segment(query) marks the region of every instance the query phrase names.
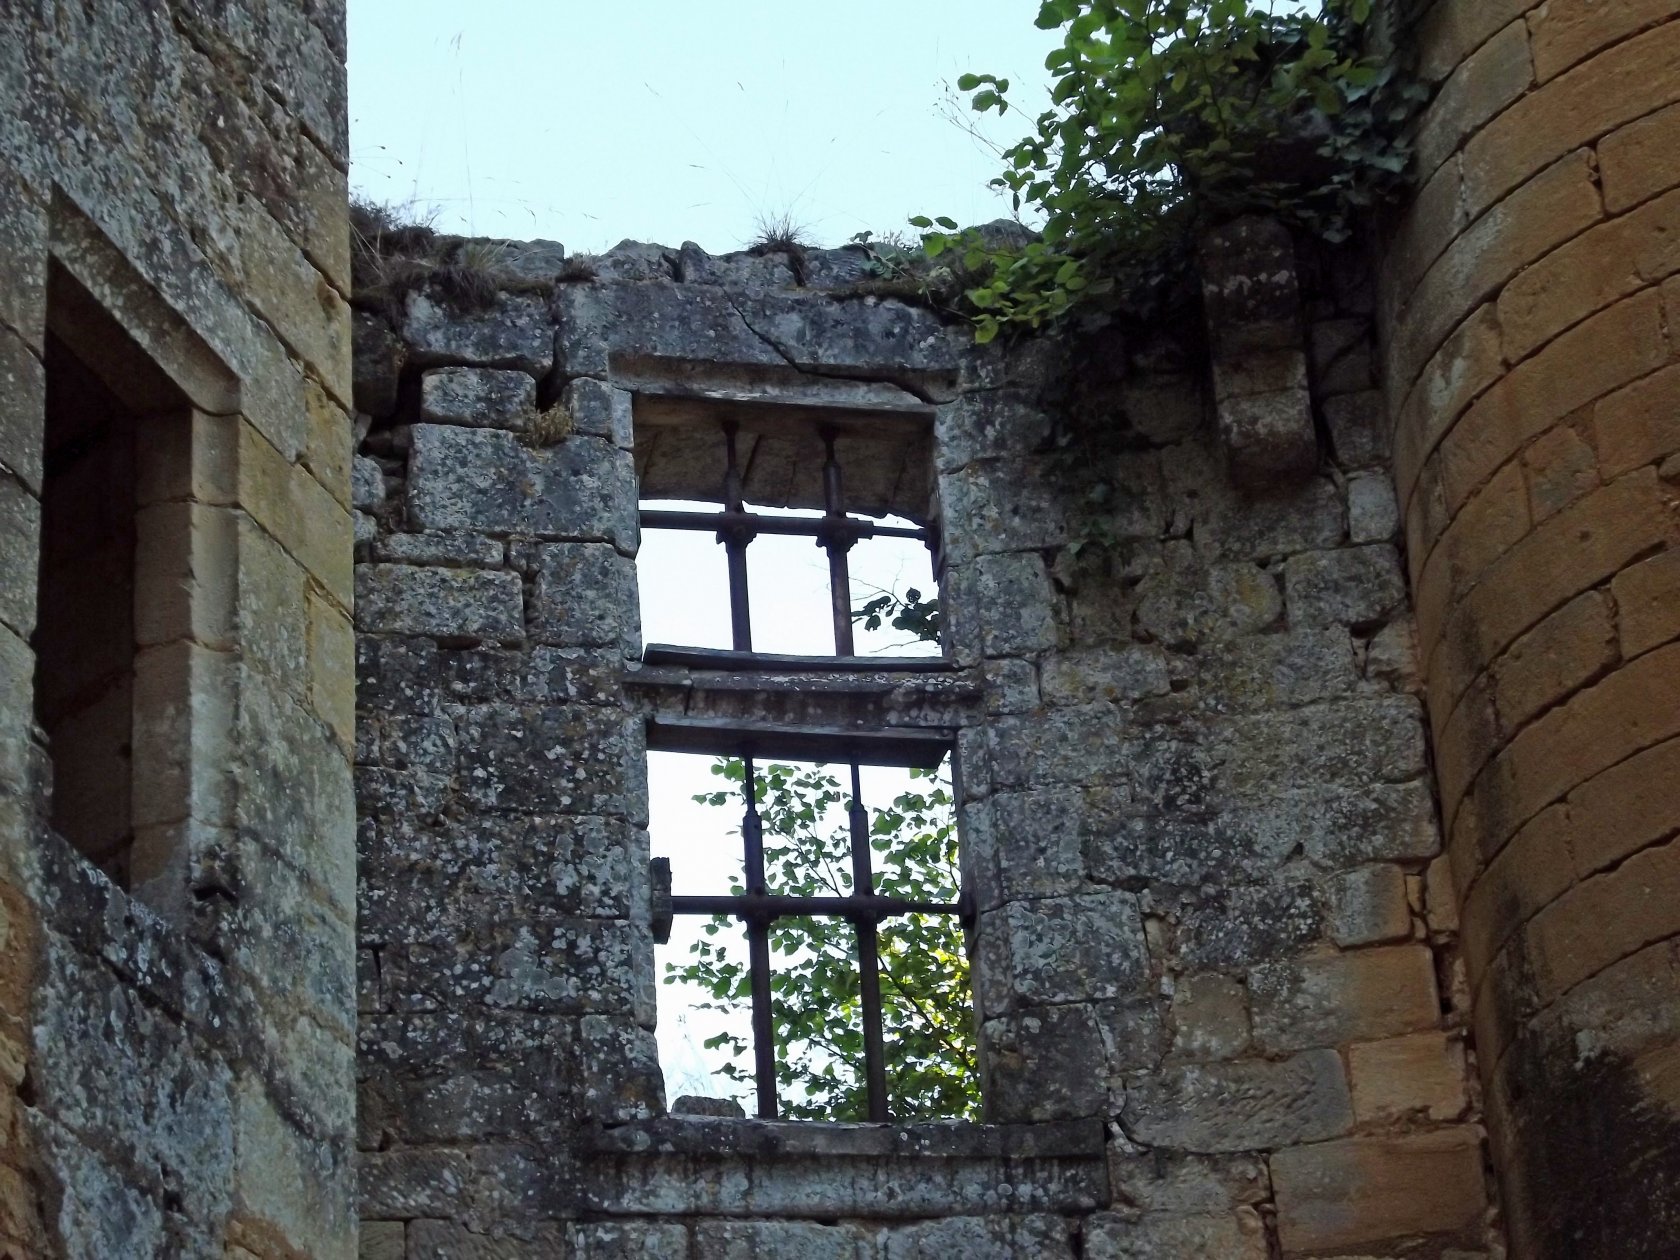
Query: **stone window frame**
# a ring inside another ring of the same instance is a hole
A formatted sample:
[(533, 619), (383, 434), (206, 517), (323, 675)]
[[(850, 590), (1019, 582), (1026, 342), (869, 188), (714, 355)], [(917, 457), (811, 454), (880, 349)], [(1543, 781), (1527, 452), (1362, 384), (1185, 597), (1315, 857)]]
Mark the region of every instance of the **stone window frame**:
[[(215, 880), (202, 878), (199, 859), (235, 826), (239, 629), (239, 469), (240, 381), (91, 221), (64, 197), (55, 197), (49, 216), (44, 328), (133, 415), (140, 431), (135, 453), (134, 636), (128, 894), (174, 923), (186, 925), (195, 902), (216, 893)], [(43, 776), (52, 759), (42, 744)], [(36, 422), (44, 441), (44, 410)]]
[[(741, 604), (734, 596), (745, 575), (731, 566), (734, 648), (718, 650), (651, 643), (641, 655), (641, 677), (626, 680), (643, 686), (660, 681), (659, 670), (688, 675), (688, 686), (769, 695), (783, 679), (807, 701), (798, 715), (715, 718), (696, 714), (692, 698), (682, 701), (682, 713), (654, 712), (644, 726), (645, 750), (821, 760), (852, 767), (855, 782), (857, 765), (926, 765), (932, 748), (956, 767), (961, 722), (894, 730), (878, 688), (883, 676), (899, 695), (925, 685), (945, 690), (961, 667), (947, 631), (938, 656), (856, 657), (850, 650), (850, 634), (841, 632), (839, 604), (834, 604), (836, 651), (833, 656), (792, 656), (758, 652), (742, 647)], [(691, 377), (672, 389), (642, 360), (635, 383), (624, 382), (619, 391), (630, 414), (622, 417), (633, 436), (637, 408), (651, 403), (695, 413), (686, 422), (698, 426), (720, 419), (720, 440), (729, 434), (729, 408), (744, 401), (738, 384), (710, 394)], [(930, 548), (936, 582), (943, 588), (940, 519), (931, 466), (939, 404), (891, 409), (845, 399), (831, 406), (852, 416), (924, 426), (929, 458), (928, 524), (915, 530), (888, 529), (883, 534), (918, 537)], [(753, 401), (771, 408), (786, 407), (791, 418), (825, 446), (833, 465), (833, 429), (819, 416), (824, 391), (808, 378), (759, 386)], [(759, 1119), (777, 1119), (773, 1051), (768, 1045), (768, 977), (761, 978), (754, 972), (754, 1032)], [(673, 913), (715, 913), (721, 898), (672, 896), (668, 861), (656, 860), (652, 868), (654, 941), (665, 943)], [(870, 1122), (889, 1121), (878, 1012), (865, 1012), (865, 1070)], [(964, 861), (964, 882), (955, 902), (928, 906), (957, 916), (970, 934), (976, 925)], [(824, 467), (824, 508), (830, 517), (847, 508)], [(717, 497), (720, 518), (740, 512), (739, 497), (726, 482)], [(869, 969), (860, 962), (860, 974), (867, 993)], [(831, 570), (831, 599), (838, 588)], [(872, 923), (864, 946), (875, 937)]]

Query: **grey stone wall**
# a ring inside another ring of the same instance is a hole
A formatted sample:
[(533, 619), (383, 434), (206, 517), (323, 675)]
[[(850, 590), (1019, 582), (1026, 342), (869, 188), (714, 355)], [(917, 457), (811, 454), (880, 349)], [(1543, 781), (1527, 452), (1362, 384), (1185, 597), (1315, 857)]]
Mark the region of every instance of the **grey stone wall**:
[[(754, 257), (626, 244), (548, 284), (509, 279), (489, 309), (452, 311), (434, 286), (360, 315), (357, 395), (369, 433), (355, 471), (358, 549), (362, 1212), (366, 1255), (642, 1254), (1236, 1256), (1480, 1252), (1487, 1237), (1481, 1130), (1470, 1089), (1451, 895), (1445, 884), (1387, 466), (1386, 425), (1371, 374), (1369, 290), (1351, 260), (1306, 257), (1268, 317), (1293, 333), (1298, 370), (1271, 392), (1208, 387), (1204, 340), (1233, 345), (1221, 327), (1120, 333), (1083, 345), (979, 350), (923, 310), (870, 296), (859, 252)], [(666, 1117), (654, 1050), (643, 774), (647, 717), (665, 711), (750, 722), (919, 727), (954, 737), (966, 879), (980, 911), (972, 937), (988, 1124), (914, 1132)], [(948, 652), (959, 668), (935, 687), (898, 678), (762, 680), (744, 690), (699, 673), (639, 666), (634, 594), (636, 421), (717, 400), (930, 418)], [(1243, 436), (1263, 412), (1288, 418), (1289, 456), (1249, 458)]]
[[(349, 767), (352, 690), (348, 264), (343, 9), (335, 0), (91, 0), (0, 7), (0, 561), (0, 1253), (34, 1257), (351, 1257), (357, 1249), (353, 1194), (353, 803)], [(44, 416), (53, 337), (137, 412), (144, 467), (133, 610), (135, 720), (112, 755), (132, 760), (135, 790), (117, 827), (132, 834), (133, 867), (120, 887), (49, 830), (50, 741), (34, 721)]]

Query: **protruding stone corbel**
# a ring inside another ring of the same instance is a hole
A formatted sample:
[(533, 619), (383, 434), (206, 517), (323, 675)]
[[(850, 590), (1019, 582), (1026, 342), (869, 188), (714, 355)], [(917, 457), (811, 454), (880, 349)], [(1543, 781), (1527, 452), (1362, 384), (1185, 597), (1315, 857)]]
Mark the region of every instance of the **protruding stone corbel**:
[(1199, 259), (1210, 348), (1218, 429), (1234, 481), (1257, 489), (1308, 475), (1317, 468), (1319, 455), (1311, 408), (1294, 246), (1289, 230), (1276, 220), (1246, 216), (1205, 234), (1200, 243)]

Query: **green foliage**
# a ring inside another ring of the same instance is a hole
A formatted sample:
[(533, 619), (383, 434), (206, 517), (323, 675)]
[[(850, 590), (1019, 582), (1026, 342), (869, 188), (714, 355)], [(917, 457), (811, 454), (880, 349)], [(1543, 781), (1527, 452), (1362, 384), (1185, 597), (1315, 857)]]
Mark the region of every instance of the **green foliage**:
[(909, 587), (902, 593), (884, 591), (852, 610), (852, 620), (873, 632), (886, 623), (894, 629), (910, 633), (918, 640), (938, 643), (942, 627), (938, 596), (924, 599), (917, 588)]
[[(967, 960), (961, 927), (951, 915), (891, 917), (879, 926), (879, 948), (890, 1112), (895, 1119), (977, 1118), (979, 1104)], [(800, 1119), (861, 1120), (867, 1116), (855, 930), (842, 918), (779, 919), (771, 928), (773, 1017), (778, 1055), (778, 1085), (785, 1115)], [(773, 765), (759, 768), (758, 802), (763, 828), (767, 880), (772, 891), (788, 895), (845, 895), (850, 892), (850, 841), (844, 813), (850, 794), (826, 768)], [(869, 829), (878, 893), (906, 898), (954, 900), (959, 878), (953, 807), (948, 785), (936, 772), (911, 772), (914, 784), (887, 806), (871, 809)], [(738, 921), (719, 916), (708, 923), (686, 964), (667, 963), (666, 983), (698, 983), (711, 994), (701, 1009), (736, 1011), (751, 998), (745, 939)], [(751, 1047), (745, 1038), (726, 1032), (706, 1041), (708, 1048), (727, 1047), (735, 1058), (719, 1070), (732, 1081), (751, 1083)], [(732, 786), (694, 799), (721, 808), (739, 808), (744, 771), (739, 760), (720, 760), (712, 769)]]
[[(1274, 12), (1266, 0), (1043, 0), (1036, 23), (1041, 29), (1065, 28), (1064, 43), (1045, 60), (1053, 78), (1052, 107), (1039, 116), (1034, 132), (1005, 152), (1006, 170), (993, 184), (1010, 191), (1017, 211), (1029, 207), (1045, 216), (1041, 238), (1018, 248), (989, 243), (983, 229), (959, 230), (949, 218), (915, 217), (930, 259), (951, 258), (974, 280), (963, 295), (979, 341), (989, 341), (1006, 327), (1038, 327), (1074, 314), (1150, 313), (1183, 289), (1193, 240), (1201, 230), (1247, 213), (1267, 213), (1333, 242), (1346, 238), (1358, 210), (1392, 198), (1403, 184), (1410, 154), (1403, 136), (1423, 89), (1385, 58), (1365, 52), (1372, 0), (1326, 0), (1322, 12)], [(1009, 81), (972, 73), (958, 80), (976, 111), (1008, 112)]]

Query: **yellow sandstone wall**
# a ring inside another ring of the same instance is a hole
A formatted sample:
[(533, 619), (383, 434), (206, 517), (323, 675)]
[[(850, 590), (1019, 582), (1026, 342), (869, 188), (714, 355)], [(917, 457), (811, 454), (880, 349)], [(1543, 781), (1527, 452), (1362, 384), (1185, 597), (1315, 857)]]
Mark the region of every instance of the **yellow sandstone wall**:
[(1680, 0), (1435, 0), (1410, 32), (1426, 75), (1439, 86), (1419, 133), (1422, 186), (1389, 239), (1382, 275), (1385, 384), (1395, 425), (1396, 464), (1449, 847), (1458, 890), (1487, 1114), (1516, 1256), (1581, 1257), (1671, 1254), (1680, 1230), (1680, 342)]

